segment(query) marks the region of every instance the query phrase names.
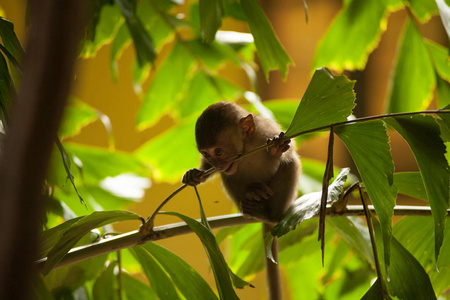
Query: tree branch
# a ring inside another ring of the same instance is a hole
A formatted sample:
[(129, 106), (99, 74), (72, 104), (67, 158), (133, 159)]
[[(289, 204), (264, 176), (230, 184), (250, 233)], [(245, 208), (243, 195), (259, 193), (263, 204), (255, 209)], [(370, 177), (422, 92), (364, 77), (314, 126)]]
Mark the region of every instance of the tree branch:
[[(126, 233), (102, 240), (99, 242), (78, 247), (71, 250), (54, 268), (58, 268), (73, 264), (98, 256), (110, 253), (118, 250), (135, 246), (148, 242), (160, 240), (191, 233), (193, 232), (186, 223), (181, 222), (160, 226), (154, 227), (152, 232), (148, 235), (144, 235), (137, 230)], [(212, 229), (215, 229), (254, 223), (259, 221), (242, 216), (244, 215), (239, 213), (208, 218), (208, 221)], [(394, 209), (394, 215), (399, 216), (431, 216), (431, 207), (409, 206), (396, 206)], [(359, 205), (348, 206), (346, 210), (338, 213), (333, 211), (330, 207), (326, 208), (328, 217), (348, 216), (364, 216), (364, 211), (363, 206)], [(37, 269), (41, 272), (47, 258), (43, 258), (36, 262)], [(376, 214), (373, 206), (368, 206), (372, 213)], [(446, 215), (450, 218), (450, 210)]]

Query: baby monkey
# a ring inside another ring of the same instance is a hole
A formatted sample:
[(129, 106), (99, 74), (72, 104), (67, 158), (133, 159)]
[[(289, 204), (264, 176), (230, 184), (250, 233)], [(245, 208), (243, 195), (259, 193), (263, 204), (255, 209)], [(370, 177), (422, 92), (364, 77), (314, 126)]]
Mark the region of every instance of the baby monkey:
[[(264, 233), (268, 232), (283, 216), (297, 197), (298, 181), (301, 169), (300, 161), (290, 140), (286, 140), (279, 126), (275, 121), (252, 114), (234, 103), (224, 102), (219, 102), (208, 107), (197, 120), (195, 131), (197, 147), (202, 156), (200, 168), (187, 171), (183, 177), (183, 183), (194, 186), (205, 181), (207, 177), (201, 177), (204, 171), (214, 166), (221, 176), (226, 192), (244, 215), (255, 218), (264, 222)], [(266, 272), (268, 287), (268, 299), (274, 300), (282, 299), (280, 285), (280, 273), (278, 265), (266, 257)], [(273, 145), (265, 150), (257, 152), (235, 162), (233, 161), (241, 155), (264, 144), (269, 143)], [(271, 248), (274, 259), (278, 261), (278, 242), (275, 238)]]
[[(277, 223), (282, 217), (297, 197), (297, 190), (300, 171), (300, 161), (290, 140), (285, 140), (284, 135), (279, 126), (275, 121), (252, 114), (234, 103), (226, 102), (219, 102), (208, 107), (197, 120), (195, 131), (197, 147), (202, 156), (199, 169), (192, 169), (186, 172), (183, 177), (183, 183), (190, 185), (196, 185), (205, 181), (206, 177), (200, 178), (204, 171), (214, 166), (220, 174), (227, 193), (244, 215), (258, 219), (266, 223)], [(235, 162), (232, 162), (242, 154), (260, 146), (266, 143), (274, 144), (266, 150), (260, 151)]]

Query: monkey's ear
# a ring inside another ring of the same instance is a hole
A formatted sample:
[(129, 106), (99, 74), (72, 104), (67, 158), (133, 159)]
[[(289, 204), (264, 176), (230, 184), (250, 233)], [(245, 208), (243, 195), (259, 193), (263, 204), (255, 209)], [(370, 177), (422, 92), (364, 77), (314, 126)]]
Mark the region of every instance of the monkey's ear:
[(256, 125), (252, 114), (249, 114), (248, 116), (241, 119), (240, 119), (239, 123), (239, 127), (241, 128), (244, 135), (246, 137), (252, 136), (256, 131)]

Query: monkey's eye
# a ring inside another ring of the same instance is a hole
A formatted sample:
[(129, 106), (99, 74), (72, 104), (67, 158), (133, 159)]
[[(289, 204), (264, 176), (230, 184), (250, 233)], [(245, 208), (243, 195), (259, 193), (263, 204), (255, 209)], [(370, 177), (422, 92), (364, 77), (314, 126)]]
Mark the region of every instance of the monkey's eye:
[(203, 151), (200, 153), (206, 158), (210, 157), (210, 156), (207, 152)]
[(222, 156), (223, 154), (223, 149), (219, 148), (215, 148), (217, 149), (214, 149), (214, 154), (217, 156)]

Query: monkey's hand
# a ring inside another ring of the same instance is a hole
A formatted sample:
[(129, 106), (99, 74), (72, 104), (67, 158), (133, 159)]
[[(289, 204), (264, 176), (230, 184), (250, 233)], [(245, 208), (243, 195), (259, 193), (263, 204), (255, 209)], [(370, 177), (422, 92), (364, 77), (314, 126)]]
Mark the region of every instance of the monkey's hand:
[(182, 181), (183, 183), (191, 186), (195, 186), (205, 181), (206, 181), (206, 177), (201, 178), (201, 177), (203, 174), (205, 172), (195, 168), (187, 171), (183, 176)]
[(256, 182), (249, 185), (245, 194), (245, 198), (241, 204), (241, 210), (244, 215), (258, 219), (262, 221), (270, 221), (270, 211), (266, 201), (273, 193), (270, 187), (269, 187), (263, 183)]
[(272, 145), (274, 145), (268, 148), (269, 153), (273, 156), (278, 157), (279, 157), (290, 148), (290, 144), (291, 140), (289, 139), (285, 139), (285, 133), (281, 132), (279, 135), (275, 136), (271, 139), (267, 139), (267, 144)]

